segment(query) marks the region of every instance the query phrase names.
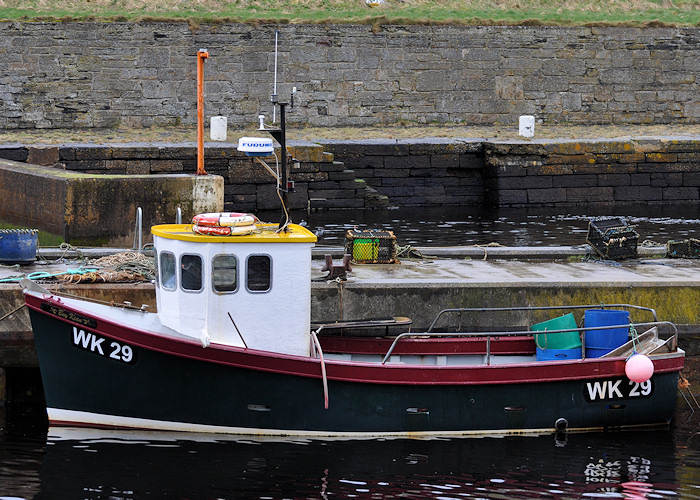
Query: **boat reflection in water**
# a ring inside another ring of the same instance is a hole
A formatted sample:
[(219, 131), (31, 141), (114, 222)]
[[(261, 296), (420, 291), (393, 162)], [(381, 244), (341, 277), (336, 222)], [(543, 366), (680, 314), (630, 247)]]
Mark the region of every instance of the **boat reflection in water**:
[[(529, 436), (524, 437), (412, 440), (308, 440), (276, 438), (262, 440), (179, 433), (152, 433), (63, 428), (51, 428), (41, 466), (39, 498), (133, 498), (156, 497), (179, 498), (399, 498), (538, 498), (542, 497), (687, 498), (698, 494), (692, 478), (698, 471), (697, 450), (688, 457), (694, 464), (684, 473), (685, 460), (675, 455), (674, 435), (670, 431)], [(686, 474), (690, 482), (682, 485), (677, 476)]]

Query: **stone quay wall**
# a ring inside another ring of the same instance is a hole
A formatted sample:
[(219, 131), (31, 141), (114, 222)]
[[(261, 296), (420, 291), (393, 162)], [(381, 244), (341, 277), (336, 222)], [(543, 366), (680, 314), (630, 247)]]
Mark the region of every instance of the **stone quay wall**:
[(334, 140), (319, 141), (324, 150), (332, 153), (360, 178), (382, 195), (387, 196), (390, 204), (394, 206), (459, 206), (482, 205), (488, 201), (484, 176), (484, 143), (480, 140), (438, 139), (348, 141)]
[(630, 205), (638, 203), (665, 205), (700, 205), (700, 141), (696, 139), (642, 139), (595, 141), (543, 141), (539, 143), (515, 144), (496, 142), (485, 144), (485, 186), (489, 203), (498, 206), (553, 206)]
[[(133, 175), (196, 173), (197, 149), (195, 144), (173, 144), (129, 143), (108, 145), (76, 144), (27, 146), (14, 144), (0, 145), (0, 158), (52, 167), (84, 174)], [(287, 148), (290, 154), (289, 173), (295, 184), (288, 196), (288, 208), (308, 210), (343, 208), (381, 208), (388, 206), (388, 197), (379, 194), (340, 162), (335, 161), (332, 154), (324, 152), (321, 145), (299, 142)], [(236, 145), (219, 143), (205, 146), (205, 170), (209, 174), (222, 176), (224, 180), (224, 211), (251, 211), (278, 210), (280, 204), (274, 177), (254, 159), (237, 151)], [(274, 157), (264, 157), (264, 161), (274, 170), (276, 166)], [(187, 217), (195, 214), (183, 214)]]
[(233, 126), (252, 125), (260, 112), (271, 114), (270, 96), (273, 82), (275, 30), (279, 30), (279, 95), (285, 100), (295, 85), (299, 91), (295, 108), (290, 110), (288, 121), (317, 126), (350, 126), (405, 123), (516, 124), (519, 115), (530, 114), (545, 123), (607, 124), (700, 123), (700, 28), (551, 27), (505, 26), (293, 25), (202, 24), (195, 27), (184, 22), (103, 23), (99, 22), (0, 22), (0, 129), (194, 125), (196, 121), (196, 55), (199, 48), (207, 48), (211, 57), (204, 63), (206, 120), (213, 115), (225, 115)]
[[(700, 206), (700, 138), (669, 138), (579, 141), (568, 140), (492, 141), (473, 139), (438, 139), (300, 142), (291, 144), (290, 179), (295, 181), (294, 191), (289, 194), (289, 208), (299, 210), (318, 210), (352, 208), (374, 209), (390, 206), (468, 206), (525, 207), (634, 205), (640, 203)], [(196, 171), (196, 147), (190, 144), (133, 144), (40, 146), (0, 145), (0, 158), (46, 165), (84, 173), (131, 174), (192, 173)], [(259, 163), (237, 151), (234, 144), (207, 144), (205, 151), (205, 170), (224, 177), (224, 211), (276, 210), (279, 206), (274, 179)], [(274, 169), (274, 158), (269, 157), (264, 160)]]
[(345, 141), (320, 141), (326, 151), (331, 152), (379, 193), (388, 196), (390, 204), (406, 206), (476, 205), (483, 204), (500, 207), (575, 206), (653, 204), (700, 204), (700, 138), (667, 138), (575, 141), (571, 140), (495, 141), (464, 139)]

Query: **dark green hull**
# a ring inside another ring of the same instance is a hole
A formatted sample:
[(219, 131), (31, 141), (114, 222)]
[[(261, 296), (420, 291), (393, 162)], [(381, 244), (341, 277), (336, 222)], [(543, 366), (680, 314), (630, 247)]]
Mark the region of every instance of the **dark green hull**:
[[(233, 352), (187, 345), (178, 353), (173, 352), (175, 342), (156, 339), (147, 346), (148, 333), (117, 335), (111, 330), (100, 331), (103, 322), (95, 317), (82, 326), (29, 305), (51, 424), (147, 428), (253, 434), (364, 435), (455, 435), (477, 433), (516, 433), (553, 431), (557, 424), (570, 430), (581, 430), (667, 424), (674, 414), (679, 369), (670, 361), (658, 369), (650, 384), (633, 395), (617, 364), (601, 379), (602, 361), (576, 365), (576, 375), (567, 375), (569, 364), (547, 363), (531, 368), (532, 379), (523, 378), (517, 383), (494, 380), (494, 367), (469, 367), (469, 379), (454, 367), (442, 378), (441, 371), (426, 372), (419, 366), (414, 367), (415, 382), (394, 375), (412, 369), (353, 363), (327, 362), (329, 407), (324, 409), (324, 392), (318, 359), (290, 359), (237, 350)], [(76, 343), (75, 339), (80, 330), (96, 336)], [(510, 368), (499, 367), (497, 372), (507, 375)], [(382, 370), (392, 370), (386, 379), (381, 379)], [(527, 374), (528, 366), (511, 368)]]

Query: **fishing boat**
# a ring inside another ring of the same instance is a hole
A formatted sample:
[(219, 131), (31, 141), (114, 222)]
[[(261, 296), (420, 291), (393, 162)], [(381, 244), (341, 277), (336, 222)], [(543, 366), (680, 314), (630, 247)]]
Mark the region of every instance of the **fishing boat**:
[[(459, 326), (444, 327), (446, 317), (463, 315), (473, 309), (442, 309), (431, 326), (415, 332), (408, 318), (317, 323), (311, 321), (311, 257), (316, 235), (300, 225), (265, 224), (246, 216), (246, 232), (238, 225), (240, 214), (214, 214), (221, 218), (205, 227), (238, 227), (228, 235), (201, 229), (202, 216), (190, 224), (166, 224), (152, 227), (157, 265), (156, 295), (157, 313), (125, 304), (98, 303), (52, 293), (29, 280), (24, 283), (51, 425), (259, 435), (374, 437), (542, 433), (668, 425), (674, 414), (679, 375), (684, 363), (684, 351), (678, 347), (675, 325), (657, 320), (655, 310), (633, 306), (561, 306), (567, 314), (559, 316), (555, 308), (511, 308), (522, 313), (557, 317), (521, 331), (478, 332)], [(623, 319), (648, 315), (651, 321), (588, 322), (588, 311), (624, 312)], [(622, 331), (622, 339), (600, 352), (588, 340), (606, 331)], [(585, 311), (587, 325), (561, 323)], [(635, 359), (643, 361), (641, 370), (631, 366)]]
[[(679, 376), (684, 364), (684, 352), (678, 346), (676, 326), (657, 319), (654, 309), (622, 304), (604, 306), (516, 307), (507, 310), (540, 319), (526, 328), (485, 332), (462, 325), (461, 317), (472, 314), (505, 315), (506, 310), (455, 308), (437, 311), (434, 323), (416, 331), (407, 317), (311, 323), (311, 258), (316, 236), (304, 227), (289, 222), (286, 199), (288, 190), (285, 117), (287, 103), (279, 101), (275, 85), (271, 101), (280, 110), (280, 127), (267, 127), (260, 116), (260, 129), (275, 137), (283, 154), (274, 170), (260, 158), (273, 154), (272, 140), (241, 137), (238, 150), (255, 157), (275, 179), (284, 214), (278, 224), (263, 223), (250, 213), (195, 214), (190, 224), (165, 224), (152, 227), (157, 267), (156, 292), (157, 313), (126, 304), (106, 304), (59, 295), (27, 280), (23, 281), (43, 383), (50, 425), (277, 436), (370, 437), (450, 436), (563, 432), (668, 425), (674, 414)], [(201, 113), (198, 126), (198, 165), (203, 165)], [(573, 320), (575, 313), (585, 312), (582, 325)], [(208, 55), (200, 51), (198, 65)], [(295, 89), (288, 104), (293, 107)]]

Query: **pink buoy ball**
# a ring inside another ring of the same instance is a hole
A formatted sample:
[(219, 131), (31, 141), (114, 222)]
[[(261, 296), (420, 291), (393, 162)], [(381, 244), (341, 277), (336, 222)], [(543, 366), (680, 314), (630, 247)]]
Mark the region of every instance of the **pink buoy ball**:
[(626, 361), (625, 372), (628, 378), (633, 382), (642, 383), (650, 379), (654, 372), (654, 367), (653, 363), (649, 357), (643, 354), (635, 354)]

